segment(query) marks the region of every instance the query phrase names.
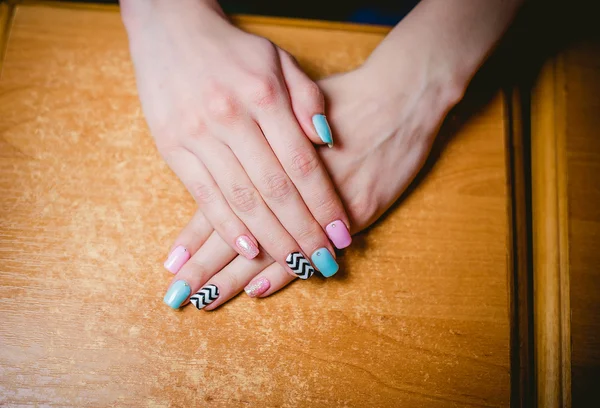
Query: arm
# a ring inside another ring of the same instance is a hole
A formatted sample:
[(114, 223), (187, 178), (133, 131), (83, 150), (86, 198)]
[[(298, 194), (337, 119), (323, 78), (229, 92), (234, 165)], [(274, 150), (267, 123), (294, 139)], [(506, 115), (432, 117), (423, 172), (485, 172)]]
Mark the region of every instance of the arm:
[[(340, 199), (311, 141), (332, 146), (333, 140), (324, 113), (324, 100), (318, 86), (299, 69), (290, 55), (265, 38), (247, 33), (231, 25), (215, 0), (122, 0), (122, 15), (127, 32), (143, 112), (161, 155), (187, 188), (210, 223), (230, 247), (251, 260), (259, 254), (259, 244), (292, 275), (306, 279), (315, 271), (309, 260), (318, 251), (331, 254), (335, 251), (328, 238), (331, 227), (347, 230), (348, 219)], [(165, 268), (176, 273), (190, 257), (190, 248), (179, 246), (170, 252)], [(180, 286), (183, 290), (195, 292), (198, 288), (191, 280)], [(345, 241), (332, 241), (339, 248), (350, 244), (349, 232)], [(170, 306), (178, 307), (177, 301), (167, 301)], [(334, 274), (338, 267), (334, 262), (330, 272)]]
[[(384, 213), (406, 189), (425, 161), (440, 124), (448, 111), (462, 96), (470, 80), (508, 27), (522, 0), (423, 0), (405, 19), (394, 28), (360, 69), (320, 81), (320, 85), (329, 102), (329, 117), (343, 147), (335, 150), (321, 148), (319, 152), (330, 173), (348, 211), (355, 233), (366, 228)], [(221, 293), (207, 309), (212, 310), (246, 288), (248, 295), (264, 297), (276, 292), (293, 280), (282, 268), (267, 257), (249, 264), (229, 250), (226, 244), (208, 237), (213, 231), (198, 213), (177, 239), (195, 250), (200, 263), (208, 262), (209, 258), (220, 258), (219, 262), (225, 264), (233, 260), (226, 268), (213, 268), (207, 276), (191, 271), (200, 285), (215, 285)]]
[(447, 90), (452, 99), (460, 99), (469, 82), (508, 28), (524, 0), (423, 0), (393, 29), (371, 55), (365, 65), (371, 67), (384, 76), (390, 85), (402, 86), (403, 80), (399, 75), (405, 70), (407, 64), (420, 67), (423, 72), (423, 78), (428, 75), (428, 81), (435, 81), (450, 85)]

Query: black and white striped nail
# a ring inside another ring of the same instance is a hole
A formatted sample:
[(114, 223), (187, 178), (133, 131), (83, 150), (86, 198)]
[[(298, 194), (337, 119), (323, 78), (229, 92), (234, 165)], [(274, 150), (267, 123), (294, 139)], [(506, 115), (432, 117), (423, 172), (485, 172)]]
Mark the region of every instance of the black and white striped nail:
[(216, 285), (207, 285), (201, 289), (196, 293), (190, 297), (190, 302), (199, 310), (200, 310), (211, 303), (219, 297), (219, 291)]
[(286, 262), (290, 269), (301, 279), (308, 279), (313, 275), (315, 271), (310, 262), (299, 252), (294, 252), (289, 254), (286, 258)]

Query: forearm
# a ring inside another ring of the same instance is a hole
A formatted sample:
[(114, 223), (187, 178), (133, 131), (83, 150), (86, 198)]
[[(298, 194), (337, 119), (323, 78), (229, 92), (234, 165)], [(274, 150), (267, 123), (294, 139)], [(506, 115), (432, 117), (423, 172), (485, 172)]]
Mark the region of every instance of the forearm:
[(213, 19), (225, 20), (226, 16), (219, 4), (217, 0), (120, 0), (120, 6), (122, 18), (127, 29), (138, 24), (135, 23), (142, 21), (146, 21), (154, 15), (159, 14), (165, 20), (171, 20), (176, 22), (178, 18), (169, 18), (173, 15), (183, 13), (188, 14), (197, 14), (197, 21), (215, 20)]
[(373, 53), (368, 63), (377, 62), (382, 69), (393, 70), (408, 63), (416, 64), (426, 70), (428, 75), (452, 84), (457, 88), (457, 92), (463, 92), (473, 76), (502, 36), (508, 28), (523, 0), (422, 0), (406, 18), (395, 27)]

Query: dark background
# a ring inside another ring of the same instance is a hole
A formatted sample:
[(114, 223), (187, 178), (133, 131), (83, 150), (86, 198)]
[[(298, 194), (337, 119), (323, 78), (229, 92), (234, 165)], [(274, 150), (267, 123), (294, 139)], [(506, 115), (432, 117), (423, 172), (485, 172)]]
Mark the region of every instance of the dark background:
[[(320, 0), (283, 1), (263, 0), (220, 0), (220, 4), (228, 14), (249, 14), (300, 18), (387, 25), (394, 25), (399, 21), (417, 4), (419, 0)], [(116, 4), (118, 0), (69, 0), (75, 2), (107, 3)]]

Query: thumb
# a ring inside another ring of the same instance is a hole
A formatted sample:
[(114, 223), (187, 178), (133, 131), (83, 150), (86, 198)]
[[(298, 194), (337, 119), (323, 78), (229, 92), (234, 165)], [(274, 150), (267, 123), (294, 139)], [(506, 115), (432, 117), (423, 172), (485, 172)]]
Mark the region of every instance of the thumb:
[(292, 108), (297, 120), (304, 132), (313, 143), (318, 144), (326, 144), (333, 147), (333, 136), (329, 125), (327, 119), (324, 114), (324, 97), (318, 85), (313, 81), (301, 70), (293, 56), (282, 49), (278, 48), (284, 80), (290, 97)]

